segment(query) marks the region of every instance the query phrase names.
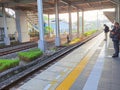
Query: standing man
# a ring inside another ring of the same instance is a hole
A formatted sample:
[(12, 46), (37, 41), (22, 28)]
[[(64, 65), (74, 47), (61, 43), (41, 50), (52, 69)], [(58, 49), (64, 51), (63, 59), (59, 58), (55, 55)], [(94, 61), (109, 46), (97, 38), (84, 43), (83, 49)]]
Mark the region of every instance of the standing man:
[(114, 58), (119, 56), (119, 47), (120, 33), (120, 27), (118, 22), (115, 22), (113, 30), (111, 32), (112, 36), (113, 34), (112, 39), (113, 43), (115, 52), (112, 57)]
[(104, 40), (107, 41), (107, 33), (109, 32), (109, 28), (105, 23), (104, 26), (105, 38)]

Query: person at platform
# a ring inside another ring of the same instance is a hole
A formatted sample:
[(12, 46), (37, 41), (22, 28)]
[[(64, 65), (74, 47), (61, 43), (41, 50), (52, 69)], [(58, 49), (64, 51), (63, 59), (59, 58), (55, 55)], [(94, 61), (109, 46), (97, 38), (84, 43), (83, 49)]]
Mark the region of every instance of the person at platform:
[(70, 41), (69, 35), (67, 35), (67, 43), (71, 42)]
[(112, 57), (114, 58), (119, 56), (119, 47), (120, 33), (120, 26), (118, 22), (115, 22), (114, 24), (114, 28), (112, 29), (110, 33), (112, 34), (112, 38), (111, 36), (113, 43), (115, 52)]
[(109, 27), (105, 24), (104, 23), (104, 27), (105, 39), (103, 40), (107, 41), (107, 35), (109, 31)]

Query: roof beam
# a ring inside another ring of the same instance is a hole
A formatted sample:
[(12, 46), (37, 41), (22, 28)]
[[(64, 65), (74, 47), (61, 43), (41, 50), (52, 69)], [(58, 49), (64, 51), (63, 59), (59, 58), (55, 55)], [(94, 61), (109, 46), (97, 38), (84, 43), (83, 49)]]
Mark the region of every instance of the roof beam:
[(120, 1), (118, 0), (111, 0), (109, 1), (115, 4), (120, 4)]
[(98, 2), (107, 2), (111, 0), (85, 0), (83, 1), (79, 0), (71, 3), (73, 4), (71, 5), (83, 4), (91, 3)]
[(67, 4), (70, 5), (78, 10), (84, 10), (82, 8), (75, 5), (73, 5), (73, 3), (67, 0), (61, 0), (62, 2)]
[(10, 0), (13, 1), (16, 3), (27, 3), (38, 2), (35, 0)]
[[(75, 8), (82, 10), (83, 10), (82, 7), (75, 6), (77, 5), (84, 4), (88, 4), (89, 5), (90, 3), (94, 3), (97, 2), (95, 3), (100, 2), (98, 3), (107, 2), (109, 1), (112, 2), (116, 3), (114, 1), (116, 0), (86, 0), (82, 1), (80, 0), (73, 2), (68, 1), (70, 0), (62, 0), (60, 1), (66, 4), (68, 4)], [(53, 6), (50, 7), (49, 5), (48, 7), (45, 8), (53, 8)], [(60, 4), (60, 7), (65, 5)]]
[(86, 4), (90, 7), (94, 7), (92, 6), (88, 3)]
[(5, 3), (6, 2), (0, 2), (1, 7), (3, 5), (3, 3), (5, 7), (16, 7), (14, 6), (25, 4), (36, 3), (36, 0), (10, 0), (10, 1)]

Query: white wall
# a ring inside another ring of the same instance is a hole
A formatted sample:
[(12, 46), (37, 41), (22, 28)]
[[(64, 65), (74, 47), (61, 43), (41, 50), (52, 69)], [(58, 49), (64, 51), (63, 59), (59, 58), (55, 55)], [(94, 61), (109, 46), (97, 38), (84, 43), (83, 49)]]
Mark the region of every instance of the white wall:
[(16, 30), (16, 26), (15, 19), (13, 18), (7, 18), (7, 20), (8, 32), (10, 34), (15, 34)]
[[(13, 18), (7, 18), (7, 24), (8, 30), (8, 34), (14, 34), (16, 32), (16, 28), (15, 19)], [(3, 22), (3, 18), (1, 16), (0, 18), (0, 27), (4, 27)]]
[(30, 41), (30, 38), (28, 28), (26, 16), (26, 13), (25, 12), (20, 10), (16, 10), (15, 13), (16, 11), (16, 26), (18, 34), (18, 41), (21, 42), (26, 42)]

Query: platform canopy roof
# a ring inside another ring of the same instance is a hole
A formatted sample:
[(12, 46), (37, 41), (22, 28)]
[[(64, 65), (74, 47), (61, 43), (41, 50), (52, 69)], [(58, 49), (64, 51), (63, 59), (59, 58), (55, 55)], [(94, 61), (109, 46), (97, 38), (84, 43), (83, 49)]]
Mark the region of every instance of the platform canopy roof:
[[(58, 0), (59, 2), (59, 9), (60, 13), (63, 13), (68, 12), (68, 5), (72, 6), (71, 7), (71, 9), (74, 13), (74, 11), (81, 10), (85, 11), (92, 10), (100, 9), (113, 8), (115, 7), (119, 0)], [(0, 6), (5, 5), (5, 7), (19, 10), (34, 11), (36, 12), (37, 10), (37, 0), (0, 0), (0, 5), (2, 5)], [(43, 7), (44, 13), (49, 14), (54, 14), (55, 12), (55, 0), (43, 0)]]

